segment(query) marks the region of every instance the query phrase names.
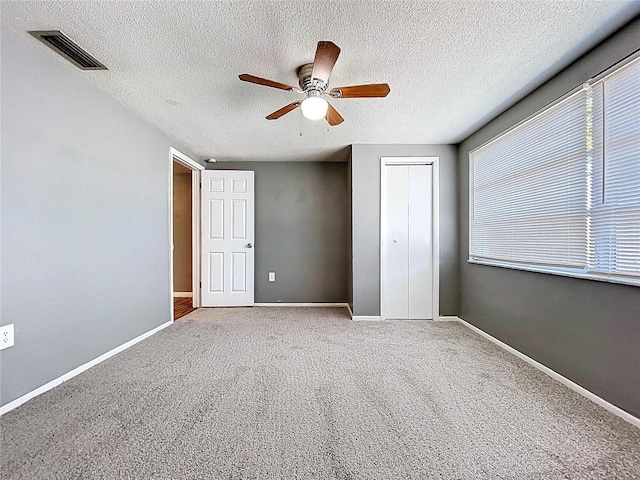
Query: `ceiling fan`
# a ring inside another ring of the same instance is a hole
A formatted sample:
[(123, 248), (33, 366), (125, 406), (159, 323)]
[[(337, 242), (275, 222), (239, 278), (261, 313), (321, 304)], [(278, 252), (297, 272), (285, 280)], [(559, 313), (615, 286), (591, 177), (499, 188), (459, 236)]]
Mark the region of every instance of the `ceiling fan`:
[(272, 120), (277, 119), (299, 107), (305, 117), (311, 120), (318, 120), (324, 117), (331, 126), (339, 125), (345, 120), (324, 97), (339, 98), (367, 98), (386, 97), (390, 90), (389, 84), (384, 83), (339, 87), (328, 90), (328, 83), (331, 72), (340, 53), (340, 47), (329, 41), (319, 41), (317, 47), (314, 62), (309, 64), (302, 65), (298, 70), (299, 88), (263, 78), (247, 74), (239, 75), (240, 80), (279, 89), (305, 94), (305, 98), (291, 103), (268, 115), (265, 119)]

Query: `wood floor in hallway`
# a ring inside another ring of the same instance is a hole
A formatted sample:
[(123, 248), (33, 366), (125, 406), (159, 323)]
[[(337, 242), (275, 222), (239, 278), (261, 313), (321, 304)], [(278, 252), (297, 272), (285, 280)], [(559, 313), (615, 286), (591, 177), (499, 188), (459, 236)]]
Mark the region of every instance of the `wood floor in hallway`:
[(174, 297), (174, 321), (179, 319), (182, 317), (195, 310), (192, 305), (192, 297)]

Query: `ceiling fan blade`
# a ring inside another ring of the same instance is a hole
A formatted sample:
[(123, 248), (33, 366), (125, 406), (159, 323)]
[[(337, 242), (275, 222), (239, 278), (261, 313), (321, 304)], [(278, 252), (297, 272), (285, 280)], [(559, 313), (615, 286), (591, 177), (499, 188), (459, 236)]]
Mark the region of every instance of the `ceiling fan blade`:
[(295, 87), (278, 82), (247, 74), (239, 74), (239, 79), (246, 82), (257, 84), (270, 87), (291, 91), (295, 90)]
[(344, 121), (343, 117), (339, 114), (335, 108), (329, 103), (328, 104), (328, 108), (327, 112), (326, 117), (327, 122), (332, 126), (334, 126), (338, 125)]
[(312, 79), (319, 79), (326, 83), (327, 83), (333, 68), (341, 51), (339, 47), (330, 41), (320, 41), (318, 43), (311, 76)]
[(380, 84), (373, 84), (352, 86), (340, 87), (331, 89), (330, 94), (334, 95), (338, 98), (367, 98), (386, 97), (390, 91), (389, 85), (385, 83)]
[(296, 101), (283, 107), (276, 111), (266, 117), (266, 119), (270, 120), (274, 120), (279, 118), (293, 110), (299, 107), (301, 103), (300, 101)]

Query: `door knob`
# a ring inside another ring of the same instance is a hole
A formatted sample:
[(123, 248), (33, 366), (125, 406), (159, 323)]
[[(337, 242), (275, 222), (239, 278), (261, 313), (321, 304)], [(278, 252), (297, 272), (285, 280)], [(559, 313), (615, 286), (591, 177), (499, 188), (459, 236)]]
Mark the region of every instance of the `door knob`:
[(253, 246), (253, 244), (252, 243), (248, 243), (247, 246), (247, 248), (252, 248)]

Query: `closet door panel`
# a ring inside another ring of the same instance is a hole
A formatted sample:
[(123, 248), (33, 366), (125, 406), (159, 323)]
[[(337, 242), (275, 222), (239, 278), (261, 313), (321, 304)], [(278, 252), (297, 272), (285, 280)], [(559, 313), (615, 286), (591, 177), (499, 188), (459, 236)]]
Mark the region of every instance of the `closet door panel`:
[(432, 253), (432, 165), (413, 165), (408, 167), (408, 306), (408, 319), (432, 319), (432, 274), (433, 270)]
[(383, 248), (386, 248), (385, 282), (386, 318), (395, 319), (408, 318), (409, 312), (408, 307), (409, 285), (409, 237), (409, 213), (408, 209), (409, 197), (408, 189), (409, 181), (409, 168), (405, 165), (386, 166), (386, 229)]

